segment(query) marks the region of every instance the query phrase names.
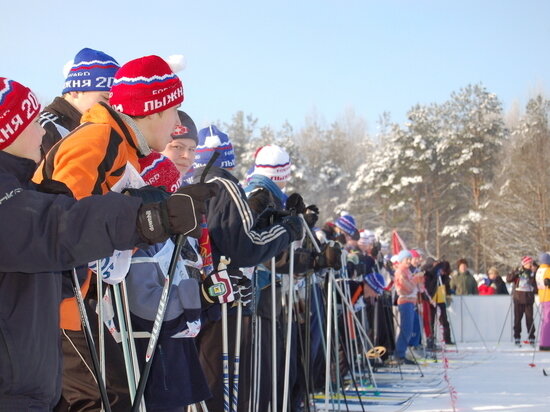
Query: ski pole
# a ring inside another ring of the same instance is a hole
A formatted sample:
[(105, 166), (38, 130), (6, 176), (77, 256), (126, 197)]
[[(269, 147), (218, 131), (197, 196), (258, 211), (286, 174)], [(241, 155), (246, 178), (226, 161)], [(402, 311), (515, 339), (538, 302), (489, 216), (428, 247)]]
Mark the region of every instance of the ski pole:
[(272, 394), (271, 409), (273, 411), (277, 411), (277, 344), (276, 337), (277, 333), (276, 324), (276, 260), (274, 256), (271, 260), (271, 311), (272, 315), (271, 322), (271, 339), (272, 337), (271, 347), (272, 351), (271, 356), (272, 366), (271, 364), (272, 380)]
[(104, 321), (104, 309), (103, 304), (104, 300), (103, 281), (103, 273), (101, 265), (101, 260), (97, 260), (97, 279), (96, 283), (97, 293), (98, 327), (98, 339), (99, 361), (100, 371), (103, 382), (107, 381), (106, 380), (105, 350)]
[(287, 310), (288, 315), (287, 318), (287, 331), (285, 351), (285, 373), (283, 391), (282, 411), (288, 410), (289, 388), (290, 366), (291, 345), (292, 331), (292, 321), (294, 301), (294, 243), (291, 241), (289, 256), (289, 290)]
[[(99, 359), (95, 347), (88, 317), (86, 311), (80, 287), (78, 281), (78, 279), (75, 268), (72, 271), (71, 281), (79, 309), (83, 331), (84, 331), (85, 338), (92, 360), (93, 367), (104, 410), (107, 412), (111, 411), (110, 405), (103, 377), (101, 373)], [(102, 300), (98, 304), (102, 305)], [(104, 326), (100, 325), (100, 329)]]
[(224, 404), (224, 412), (230, 412), (229, 385), (229, 369), (228, 338), (227, 315), (227, 303), (221, 303), (222, 319), (222, 348), (223, 370), (223, 382)]
[(130, 397), (132, 402), (135, 396), (136, 389), (135, 374), (133, 368), (134, 365), (132, 361), (130, 352), (128, 331), (126, 325), (126, 318), (123, 313), (121, 293), (119, 283), (114, 285), (112, 285), (116, 308), (117, 317), (118, 319), (122, 345), (125, 366)]
[(240, 357), (241, 334), (242, 312), (242, 302), (238, 300), (237, 305), (237, 314), (236, 335), (235, 344), (234, 367), (233, 379), (232, 406), (232, 412), (237, 412), (238, 400), (239, 377)]
[(158, 342), (162, 325), (167, 307), (170, 288), (173, 282), (174, 274), (181, 251), (182, 246), (186, 238), (184, 235), (177, 235), (175, 247), (170, 262), (168, 272), (168, 277), (165, 281), (161, 295), (157, 312), (154, 321), (150, 339), (146, 350), (145, 365), (143, 372), (140, 378), (132, 406), (131, 412), (136, 412), (138, 411), (152, 365), (152, 361)]

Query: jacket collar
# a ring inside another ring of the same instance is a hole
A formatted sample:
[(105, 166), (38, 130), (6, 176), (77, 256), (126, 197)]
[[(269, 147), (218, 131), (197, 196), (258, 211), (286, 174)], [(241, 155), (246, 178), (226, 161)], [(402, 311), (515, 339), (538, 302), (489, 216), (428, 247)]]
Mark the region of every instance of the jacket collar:
[[(237, 184), (239, 183), (238, 179), (231, 174), (228, 170), (214, 166), (212, 166), (208, 172), (205, 181), (207, 181), (217, 177), (223, 178), (231, 181)], [(200, 180), (204, 167), (202, 167), (195, 170), (194, 174), (193, 183), (197, 183), (201, 181)]]
[(30, 182), (33, 175), (37, 167), (36, 163), (32, 160), (15, 156), (11, 154), (4, 151), (0, 151), (0, 173), (8, 173), (14, 176), (18, 179), (20, 183), (26, 185)]

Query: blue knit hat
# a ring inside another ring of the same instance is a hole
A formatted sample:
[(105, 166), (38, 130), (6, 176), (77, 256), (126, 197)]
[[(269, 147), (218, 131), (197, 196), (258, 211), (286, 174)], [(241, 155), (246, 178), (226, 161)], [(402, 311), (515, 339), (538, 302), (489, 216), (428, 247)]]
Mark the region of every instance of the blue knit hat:
[(395, 256), (397, 256), (396, 259), (398, 262), (402, 262), (404, 260), (408, 258), (412, 258), (412, 254), (408, 251), (409, 250), (403, 249)]
[(373, 272), (375, 273), (369, 273), (365, 275), (364, 276), (364, 280), (369, 286), (372, 289), (379, 295), (382, 294), (385, 288), (385, 280), (383, 276), (379, 273), (377, 272)]
[(539, 257), (539, 262), (542, 264), (550, 265), (550, 254), (548, 253), (541, 253)]
[(65, 84), (62, 94), (74, 91), (79, 91), (83, 92), (92, 91), (110, 91), (112, 85), (114, 80), (114, 77), (120, 66), (116, 60), (110, 56), (102, 52), (88, 48), (85, 48), (77, 53), (66, 77)]
[(216, 160), (213, 165), (225, 169), (230, 169), (235, 167), (235, 156), (232, 144), (228, 136), (222, 132), (214, 125), (211, 125), (198, 131), (198, 144), (196, 150), (196, 155), (194, 165), (195, 170), (206, 165), (214, 153), (219, 151), (220, 155)]
[(340, 228), (343, 231), (350, 236), (352, 236), (357, 233), (357, 229), (355, 220), (353, 216), (348, 214), (344, 214), (337, 219), (336, 219), (335, 223), (336, 227)]

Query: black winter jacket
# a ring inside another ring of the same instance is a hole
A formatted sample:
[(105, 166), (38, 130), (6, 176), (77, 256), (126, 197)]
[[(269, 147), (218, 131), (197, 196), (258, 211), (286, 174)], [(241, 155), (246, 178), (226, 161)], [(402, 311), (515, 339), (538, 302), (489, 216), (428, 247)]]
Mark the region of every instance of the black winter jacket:
[[(207, 202), (207, 221), (212, 249), (212, 256), (216, 267), (219, 262), (220, 257), (225, 256), (231, 259), (230, 267), (252, 267), (277, 255), (290, 244), (290, 235), (283, 225), (274, 225), (264, 229), (254, 229), (255, 221), (253, 213), (248, 205), (246, 196), (237, 179), (227, 170), (212, 166), (206, 177), (206, 181), (214, 183), (220, 187), (219, 193)], [(199, 181), (203, 168), (195, 171), (195, 181)]]
[(0, 151), (0, 220), (2, 227), (0, 234), (0, 410), (51, 410), (59, 399), (61, 384), (61, 352), (59, 326), (59, 309), (62, 279), (60, 272), (112, 254), (115, 249), (123, 250), (131, 248), (141, 242), (136, 229), (136, 216), (142, 200), (117, 194), (89, 197), (78, 202), (69, 196), (39, 193), (35, 184), (30, 181), (36, 167), (35, 162)]

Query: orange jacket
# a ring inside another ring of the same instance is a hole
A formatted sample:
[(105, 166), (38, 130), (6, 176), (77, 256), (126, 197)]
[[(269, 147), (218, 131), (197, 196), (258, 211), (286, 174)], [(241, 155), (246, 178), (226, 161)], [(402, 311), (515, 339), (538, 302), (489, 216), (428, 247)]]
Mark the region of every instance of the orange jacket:
[(544, 284), (544, 279), (550, 278), (550, 265), (545, 264), (541, 264), (538, 269), (535, 276), (538, 290), (539, 302), (541, 303), (550, 301), (550, 288), (547, 288)]
[[(123, 175), (128, 161), (140, 172), (137, 138), (133, 130), (124, 123), (119, 114), (104, 103), (98, 103), (83, 115), (80, 126), (55, 145), (48, 153), (45, 160), (36, 171), (33, 181), (39, 182), (46, 178), (52, 179), (63, 182), (70, 188), (74, 195), (78, 199), (95, 194), (105, 194)], [(60, 328), (74, 330), (81, 330), (80, 317), (75, 297), (62, 300), (60, 311)], [(85, 296), (89, 289), (92, 271), (88, 271), (87, 278), (81, 286), (82, 294)]]

